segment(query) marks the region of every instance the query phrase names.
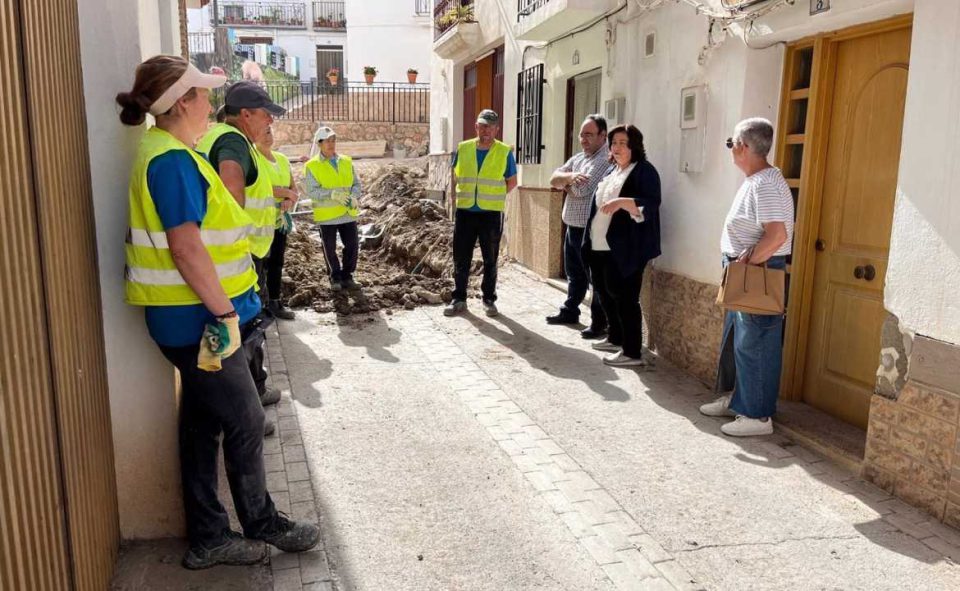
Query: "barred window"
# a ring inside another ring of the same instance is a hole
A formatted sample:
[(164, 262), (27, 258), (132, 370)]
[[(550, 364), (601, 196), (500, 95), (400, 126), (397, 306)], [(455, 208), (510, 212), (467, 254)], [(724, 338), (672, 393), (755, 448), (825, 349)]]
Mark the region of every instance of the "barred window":
[(544, 65), (540, 64), (522, 71), (518, 75), (517, 147), (517, 159), (519, 164), (541, 164), (542, 142), (542, 123), (544, 72)]

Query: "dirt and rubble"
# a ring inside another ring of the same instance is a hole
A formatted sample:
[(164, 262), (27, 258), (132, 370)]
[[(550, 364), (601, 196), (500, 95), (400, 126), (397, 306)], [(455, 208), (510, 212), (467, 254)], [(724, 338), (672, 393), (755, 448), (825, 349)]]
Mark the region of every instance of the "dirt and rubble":
[[(437, 305), (450, 301), (453, 288), (452, 238), (453, 226), (441, 203), (428, 199), (426, 191), (426, 158), (397, 161), (357, 161), (355, 167), (362, 186), (360, 225), (373, 224), (384, 232), (379, 244), (370, 241), (361, 248), (355, 279), (364, 287), (358, 292), (332, 291), (318, 231), (308, 215), (297, 216), (297, 228), (288, 240), (284, 270), (282, 296), (290, 307), (308, 307), (320, 312), (334, 312), (345, 315), (403, 308), (413, 309), (421, 305)], [(293, 173), (302, 179), (303, 165), (295, 165)], [(482, 264), (475, 259), (471, 274), (479, 273)]]

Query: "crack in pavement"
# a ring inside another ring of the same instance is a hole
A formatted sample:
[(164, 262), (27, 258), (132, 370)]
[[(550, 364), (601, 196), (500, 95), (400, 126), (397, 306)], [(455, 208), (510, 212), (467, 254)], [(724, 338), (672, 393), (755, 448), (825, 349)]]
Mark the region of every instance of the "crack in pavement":
[(771, 542), (752, 542), (728, 544), (717, 544), (699, 545), (694, 548), (668, 549), (669, 552), (676, 552), (691, 553), (706, 549), (721, 548), (729, 548), (759, 546), (777, 546), (789, 542), (816, 541), (841, 540), (853, 540), (860, 539), (862, 536), (850, 534), (852, 535), (834, 536), (812, 536), (796, 538), (787, 538)]

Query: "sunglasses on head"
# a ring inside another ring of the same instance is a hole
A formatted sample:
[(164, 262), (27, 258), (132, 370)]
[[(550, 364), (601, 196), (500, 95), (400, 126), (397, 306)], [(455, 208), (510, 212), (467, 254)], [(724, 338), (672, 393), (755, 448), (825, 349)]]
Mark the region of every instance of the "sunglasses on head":
[(733, 139), (728, 137), (725, 142), (725, 144), (728, 149), (732, 149), (734, 147), (735, 143)]

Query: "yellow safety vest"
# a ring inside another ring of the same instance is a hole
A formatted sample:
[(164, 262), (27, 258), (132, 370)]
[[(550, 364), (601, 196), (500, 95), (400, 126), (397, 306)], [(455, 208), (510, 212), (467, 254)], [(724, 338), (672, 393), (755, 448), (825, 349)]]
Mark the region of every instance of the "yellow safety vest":
[[(276, 163), (270, 163), (269, 169), (272, 177), (272, 184), (275, 186), (289, 187), (292, 180), (291, 166), (288, 158), (283, 154), (277, 151), (273, 151), (272, 154)], [(278, 202), (283, 200), (278, 198)]]
[(350, 196), (354, 180), (354, 174), (351, 157), (345, 156), (338, 156), (338, 165), (336, 170), (328, 160), (317, 155), (306, 163), (306, 169), (320, 185), (320, 193), (319, 198), (313, 198), (313, 216), (315, 222), (324, 222), (346, 216), (356, 219), (360, 212), (356, 206), (348, 208), (346, 203)]
[(147, 184), (147, 173), (150, 162), (157, 157), (174, 150), (185, 151), (193, 158), (201, 175), (208, 182), (206, 212), (200, 224), (201, 239), (215, 266), (221, 287), (229, 298), (241, 295), (257, 284), (257, 277), (250, 254), (248, 236), (253, 228), (249, 215), (238, 205), (209, 162), (169, 133), (154, 126), (146, 132), (141, 141), (129, 185), (129, 226), (126, 239), (125, 291), (127, 304), (147, 306), (192, 305), (202, 301), (183, 278), (175, 264), (168, 246), (166, 233)]
[(198, 151), (208, 154), (217, 140), (226, 134), (234, 133), (242, 137), (249, 147), (253, 164), (258, 172), (256, 181), (251, 185), (245, 187), (245, 209), (253, 221), (254, 229), (250, 239), (251, 253), (258, 258), (264, 258), (269, 252), (273, 239), (277, 210), (273, 192), (273, 178), (269, 171), (272, 167), (270, 163), (238, 129), (226, 123), (217, 123), (201, 139), (197, 146)]
[(457, 162), (454, 170), (456, 177), (456, 205), (458, 209), (471, 209), (475, 204), (484, 211), (504, 212), (507, 190), (504, 176), (511, 148), (505, 144), (495, 139), (478, 172), (477, 165), (477, 139), (461, 142), (458, 146)]

